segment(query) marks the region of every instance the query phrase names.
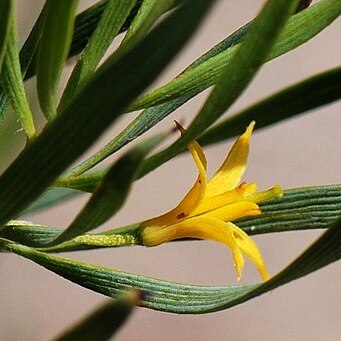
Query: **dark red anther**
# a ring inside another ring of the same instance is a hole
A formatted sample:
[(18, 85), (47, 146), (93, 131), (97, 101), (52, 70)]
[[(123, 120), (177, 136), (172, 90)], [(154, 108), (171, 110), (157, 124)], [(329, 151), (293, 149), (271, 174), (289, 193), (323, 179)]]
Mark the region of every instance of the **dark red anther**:
[(183, 212), (177, 215), (177, 219), (182, 219), (186, 217), (186, 214)]

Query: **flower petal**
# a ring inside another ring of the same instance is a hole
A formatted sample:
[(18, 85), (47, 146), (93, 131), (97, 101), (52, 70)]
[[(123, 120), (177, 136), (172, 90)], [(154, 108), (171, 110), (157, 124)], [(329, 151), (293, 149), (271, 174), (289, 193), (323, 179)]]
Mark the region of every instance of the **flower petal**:
[(256, 265), (261, 277), (265, 281), (271, 278), (265, 266), (263, 259), (259, 250), (255, 243), (246, 233), (233, 223), (229, 222), (230, 223), (226, 223), (231, 227), (236, 238), (237, 244), (241, 251)]
[(225, 222), (233, 221), (243, 217), (252, 216), (256, 216), (261, 214), (258, 204), (248, 201), (241, 201), (239, 202), (233, 203), (213, 210), (205, 213), (205, 217), (209, 217), (221, 220)]
[[(207, 165), (207, 161), (204, 153), (200, 145), (194, 140), (192, 141), (191, 141), (187, 147), (188, 149), (192, 155), (196, 164), (200, 163), (204, 168), (206, 171)], [(181, 134), (182, 135), (184, 135), (186, 133), (186, 129), (181, 126), (181, 124), (176, 121), (174, 121), (177, 127)]]
[(232, 189), (236, 187), (240, 181), (245, 171), (249, 149), (249, 143), (252, 131), (254, 127), (255, 123), (253, 120), (247, 128), (244, 134), (239, 137), (233, 146), (228, 155), (226, 159), (222, 165), (209, 182), (207, 186), (207, 196), (213, 196), (221, 194), (226, 191)]
[[(171, 225), (189, 216), (194, 209), (200, 204), (204, 197), (206, 192), (207, 180), (206, 170), (207, 164), (206, 158), (204, 153), (201, 147), (196, 141), (192, 141), (188, 146), (188, 148), (194, 160), (197, 167), (199, 173), (196, 181), (192, 187), (189, 191), (181, 201), (175, 208), (168, 212), (155, 218), (148, 220), (143, 223), (143, 226), (158, 226)], [(186, 131), (181, 127), (179, 123), (176, 122), (179, 129), (182, 134)]]
[(238, 202), (247, 200), (248, 201), (254, 201), (248, 198), (254, 198), (250, 195), (254, 194), (258, 186), (254, 183), (247, 185), (245, 181), (239, 185), (239, 186), (232, 190), (227, 191), (219, 195), (214, 196), (210, 197), (205, 196), (199, 206), (193, 211), (192, 210), (191, 216), (199, 215), (230, 204)]
[(244, 264), (244, 260), (241, 251), (238, 246), (233, 230), (227, 224), (220, 220), (204, 216), (199, 216), (197, 217), (189, 218), (170, 226), (158, 227), (151, 227), (147, 226), (142, 228), (141, 232), (143, 240), (143, 244), (146, 246), (155, 246), (173, 240), (185, 238), (189, 238), (208, 239), (222, 243), (231, 249), (234, 261), (237, 277), (240, 278)]

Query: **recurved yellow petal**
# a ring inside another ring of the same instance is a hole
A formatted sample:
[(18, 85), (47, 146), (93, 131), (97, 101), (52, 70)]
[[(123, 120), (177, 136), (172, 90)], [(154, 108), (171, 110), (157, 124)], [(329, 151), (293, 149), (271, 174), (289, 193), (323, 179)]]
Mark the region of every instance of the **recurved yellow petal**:
[[(206, 171), (207, 165), (207, 160), (205, 155), (200, 145), (194, 140), (192, 140), (187, 147), (191, 154), (197, 166), (200, 173), (201, 168), (204, 168)], [(175, 123), (177, 127), (181, 134), (182, 135), (186, 134), (186, 129), (181, 126), (181, 124), (176, 121), (175, 122)]]
[(237, 275), (238, 278), (240, 278), (244, 265), (244, 261), (241, 250), (239, 249), (236, 238), (232, 229), (228, 225), (228, 224), (218, 219), (212, 218), (205, 215), (191, 218), (185, 219), (171, 226), (157, 227), (147, 226), (143, 228), (142, 235), (145, 245), (150, 246), (155, 246), (173, 240), (186, 238), (209, 239), (223, 244), (231, 249)]
[(221, 194), (227, 190), (230, 190), (236, 187), (240, 181), (245, 171), (249, 149), (249, 143), (250, 139), (255, 123), (253, 120), (247, 128), (244, 134), (239, 137), (233, 146), (228, 155), (226, 159), (218, 170), (208, 183), (206, 196), (213, 196)]
[[(157, 226), (170, 225), (174, 224), (180, 220), (185, 218), (189, 216), (194, 209), (200, 204), (204, 197), (206, 192), (207, 182), (206, 170), (207, 164), (206, 158), (201, 147), (196, 141), (192, 141), (188, 146), (188, 150), (189, 150), (194, 160), (198, 170), (198, 177), (196, 181), (192, 187), (179, 204), (172, 210), (164, 214), (157, 217), (144, 222), (142, 226)], [(178, 128), (182, 134), (186, 131), (180, 124), (176, 122)]]
[(239, 249), (255, 264), (262, 279), (266, 281), (271, 278), (267, 270), (261, 254), (257, 246), (253, 240), (242, 230), (239, 227), (229, 221), (227, 224), (231, 227), (235, 236), (237, 243)]

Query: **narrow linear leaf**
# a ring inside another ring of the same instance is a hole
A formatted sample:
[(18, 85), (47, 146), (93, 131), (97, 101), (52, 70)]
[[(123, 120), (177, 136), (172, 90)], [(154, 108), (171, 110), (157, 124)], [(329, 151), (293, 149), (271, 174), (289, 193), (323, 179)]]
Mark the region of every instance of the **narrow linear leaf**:
[(113, 40), (126, 20), (134, 5), (137, 0), (109, 0), (98, 24), (87, 45), (84, 49), (69, 79), (58, 108), (59, 111), (62, 110), (79, 89), (83, 86), (88, 77), (93, 73)]
[(10, 100), (11, 106), (18, 116), (20, 123), (26, 134), (28, 139), (30, 140), (34, 138), (36, 134), (33, 120), (33, 116), (29, 106), (25, 92), (20, 66), (17, 36), (14, 11), (13, 9), (10, 23), (8, 37), (1, 76), (2, 85), (7, 96)]
[(118, 296), (114, 301), (108, 302), (97, 309), (88, 316), (58, 337), (54, 341), (102, 341), (109, 340), (127, 320), (133, 311), (135, 306), (140, 302), (141, 292), (136, 290), (132, 290)]
[(22, 212), (20, 212), (20, 216), (31, 214), (40, 211), (54, 206), (58, 204), (82, 194), (83, 192), (67, 188), (55, 188), (51, 187), (45, 192), (36, 200)]
[[(29, 145), (11, 165), (0, 178), (0, 226), (23, 210), (43, 192), (70, 163), (83, 153), (116, 118), (124, 112), (124, 108), (153, 81), (186, 42), (195, 30), (213, 2), (209, 0), (199, 0), (193, 9), (189, 1), (175, 10), (132, 49), (121, 55), (117, 58), (113, 57), (103, 64), (87, 84), (64, 111), (50, 124), (46, 128), (33, 143)], [(187, 15), (190, 8), (192, 14), (189, 21)], [(118, 88), (114, 88), (111, 84), (119, 84)], [(174, 35), (174, 27), (178, 29)]]
[(152, 138), (128, 152), (116, 161), (98, 184), (94, 193), (81, 211), (67, 229), (57, 238), (48, 244), (48, 246), (56, 245), (60, 243), (92, 230), (104, 223), (114, 215), (123, 205), (127, 197), (132, 184), (135, 179), (138, 169), (142, 161), (145, 157), (154, 147), (158, 145), (166, 135), (162, 134)]
[[(160, 105), (146, 109), (135, 119), (119, 134), (102, 149), (67, 173), (70, 176), (76, 176), (88, 170), (96, 165), (107, 157), (121, 148), (151, 128), (193, 97), (200, 91), (197, 89), (192, 93), (190, 92), (185, 95)], [(330, 3), (327, 8), (324, 0), (322, 8), (322, 3), (316, 4), (312, 10), (308, 9), (300, 16), (294, 15), (289, 21), (281, 35), (282, 39), (286, 40), (288, 44), (284, 44), (289, 50), (297, 46), (296, 41), (299, 35), (301, 44), (308, 40), (333, 21), (336, 17), (338, 8), (334, 7)], [(251, 23), (249, 23), (218, 44), (192, 64), (191, 66), (182, 73), (183, 74), (213, 57), (239, 43), (243, 38)], [(276, 43), (274, 50), (274, 55), (285, 52), (282, 47), (278, 49), (282, 44)], [(323, 20), (312, 20), (312, 18), (319, 15), (320, 12)], [(305, 34), (311, 32), (310, 36)], [(314, 29), (310, 29), (313, 24)], [(319, 25), (316, 29), (316, 23)], [(238, 133), (234, 132), (234, 136)], [(181, 74), (178, 78), (182, 77)]]
[[(30, 66), (38, 45), (41, 35), (41, 27), (45, 11), (46, 3), (28, 37), (21, 49), (19, 55), (21, 70), (22, 77), (24, 78), (29, 66)], [(7, 95), (3, 91), (3, 90), (0, 84), (0, 120), (3, 116), (5, 111), (6, 111), (9, 100)]]
[[(75, 28), (73, 33), (73, 37), (68, 57), (72, 57), (80, 53), (87, 44), (98, 23), (107, 4), (107, 0), (103, 0), (98, 2), (84, 11), (77, 15), (75, 22)], [(45, 3), (44, 8), (40, 14), (33, 28), (23, 46), (20, 52), (20, 61), (24, 78), (27, 79), (35, 75), (36, 69), (36, 48), (41, 37), (41, 27), (45, 14), (47, 3)], [(141, 4), (142, 0), (137, 0), (135, 6), (120, 31), (121, 33), (129, 27), (130, 23), (136, 14)], [(0, 87), (0, 117), (3, 110), (1, 109), (4, 105), (3, 100), (4, 96)], [(7, 5), (5, 0), (0, 3), (4, 5)], [(5, 20), (0, 22), (4, 24)]]
[(37, 224), (24, 220), (12, 220), (7, 223), (5, 227), (0, 233), (0, 237), (7, 239), (17, 242), (24, 245), (35, 247), (41, 246), (49, 242), (56, 237), (62, 233), (64, 229), (42, 225)]
[(341, 99), (341, 67), (338, 67), (309, 78), (277, 93), (239, 112), (206, 131), (198, 140), (201, 145), (205, 145), (218, 142), (238, 135), (250, 121), (254, 120), (257, 122), (256, 129), (260, 129), (267, 126), (306, 112)]
[[(273, 200), (260, 204), (262, 215), (258, 217), (251, 217), (238, 221), (238, 226), (250, 235), (276, 232), (327, 228), (330, 224), (335, 222), (341, 214), (341, 185), (332, 185), (328, 186), (306, 187), (284, 190), (284, 196), (279, 200)], [(0, 233), (0, 237), (2, 237), (28, 246), (39, 247), (54, 239), (63, 232), (63, 229), (39, 225), (21, 221), (10, 221)], [(112, 243), (111, 247), (129, 245), (140, 245), (140, 240), (138, 235), (139, 227), (139, 222), (127, 227), (117, 228), (97, 234), (92, 234), (88, 236), (108, 236), (114, 241), (114, 236), (121, 236), (126, 235), (131, 237), (128, 244)], [(89, 243), (85, 245), (84, 241), (75, 239), (66, 244), (60, 245), (51, 252), (63, 252), (94, 248)]]
[(184, 135), (169, 147), (147, 160), (141, 172), (141, 176), (178, 154), (188, 143), (199, 135), (220, 117), (234, 102), (242, 93), (265, 61), (284, 25), (298, 5), (298, 0), (268, 0), (257, 17), (253, 22), (242, 43), (223, 72), (216, 85), (200, 111), (195, 118)]
[[(90, 157), (78, 165), (71, 169), (63, 179), (63, 181), (67, 181), (67, 179), (75, 177), (80, 178), (79, 175), (90, 169), (121, 148), (141, 135), (189, 100), (193, 95), (188, 95), (157, 106), (146, 109), (140, 114), (123, 130), (111, 141), (106, 146)], [(249, 23), (233, 33), (205, 54), (199, 58), (183, 72), (202, 63), (217, 54), (221, 51), (239, 43), (244, 36), (249, 25)]]
[(0, 245), (5, 249), (20, 255), (73, 282), (107, 296), (114, 297), (130, 288), (136, 288), (149, 293), (142, 302), (143, 307), (169, 312), (187, 314), (201, 314), (226, 309), (244, 302), (311, 273), (341, 258), (341, 221), (339, 220), (299, 257), (283, 270), (267, 282), (261, 284), (241, 286), (221, 287), (197, 286), (168, 282), (106, 268), (62, 258), (40, 252), (28, 247), (13, 243), (4, 239), (0, 239)]
[[(230, 63), (240, 45), (236, 46), (223, 51), (197, 66), (186, 71), (167, 84), (157, 89), (151, 91), (139, 98), (130, 106), (129, 110), (132, 111), (149, 107), (164, 103), (176, 98), (191, 94), (196, 94), (215, 84), (224, 71), (225, 67)], [(315, 36), (334, 21), (341, 13), (341, 0), (324, 0), (292, 16), (288, 21), (271, 52), (267, 57), (266, 61), (273, 59), (303, 44)]]
[(117, 247), (137, 245), (142, 245), (141, 238), (138, 228), (139, 224), (135, 224), (121, 228), (116, 228), (114, 234), (111, 230), (101, 234), (87, 234), (75, 237), (69, 241), (64, 242), (56, 246), (46, 247), (46, 244), (60, 236), (65, 230), (61, 228), (37, 224), (21, 220), (11, 220), (6, 225), (4, 229), (0, 233), (0, 237), (28, 246), (39, 249), (44, 252), (61, 252), (83, 250), (94, 249), (103, 247), (103, 237), (107, 236), (111, 246), (109, 247)]
[(38, 96), (41, 108), (44, 114), (48, 120), (52, 120), (56, 115), (56, 92), (62, 70), (68, 54), (71, 43), (72, 35), (74, 27), (75, 14), (78, 2), (78, 0), (48, 0), (47, 2), (42, 35), (38, 51), (37, 63), (36, 67), (37, 73), (37, 86)]
[(22, 46), (19, 55), (20, 62), (22, 74), (24, 79), (26, 78), (27, 71), (33, 61), (36, 52), (41, 38), (42, 33), (42, 29), (47, 9), (47, 2), (46, 2), (39, 15), (31, 31), (30, 32), (28, 37)]
[(0, 119), (2, 119), (4, 114), (7, 109), (8, 105), (8, 99), (4, 92), (3, 91), (2, 87), (0, 85)]
[[(107, 4), (107, 0), (103, 0), (98, 2), (83, 12), (77, 15), (75, 22), (75, 27), (72, 41), (68, 57), (70, 58), (80, 53), (84, 49), (96, 27)], [(24, 44), (20, 52), (20, 60), (22, 72), (24, 79), (27, 79), (35, 75), (36, 71), (36, 49), (41, 37), (42, 30), (41, 29), (42, 23), (45, 16), (45, 8), (47, 7), (47, 3), (45, 3), (44, 7), (32, 30)], [(136, 3), (134, 7), (131, 11), (127, 19), (120, 29), (120, 33), (126, 31), (137, 12), (143, 0), (135, 0)], [(0, 85), (0, 120), (7, 107), (8, 98), (3, 92)]]
[(92, 193), (94, 192), (97, 186), (103, 179), (108, 171), (108, 167), (100, 170), (96, 171), (87, 172), (79, 176), (71, 176), (58, 178), (53, 184), (53, 186), (63, 188)]
[(122, 42), (121, 47), (127, 45), (127, 43), (132, 44), (136, 42), (144, 36), (149, 30), (158, 18), (164, 13), (175, 6), (176, 0), (146, 0), (142, 2), (142, 3), (140, 8), (130, 26), (125, 37)]
[(250, 235), (276, 232), (326, 228), (336, 221), (341, 215), (341, 185), (322, 186), (306, 187), (284, 190), (284, 197), (279, 200), (270, 200), (260, 205), (262, 213), (259, 217), (252, 217), (238, 221), (238, 226)]
[(3, 60), (5, 54), (8, 37), (10, 23), (10, 19), (12, 14), (12, 10), (13, 5), (11, 0), (5, 0), (0, 2), (0, 72), (1, 72)]
[[(68, 56), (70, 58), (81, 53), (84, 48), (87, 44), (97, 25), (101, 18), (103, 12), (107, 4), (108, 0), (99, 1), (76, 16), (75, 22), (75, 26), (73, 34), (72, 42), (70, 48)], [(126, 31), (139, 8), (143, 0), (136, 0), (136, 4), (132, 10), (130, 14), (120, 31), (120, 33)], [(35, 67), (36, 63), (36, 56), (35, 54), (25, 76), (25, 80), (35, 75), (36, 69)]]
[[(339, 2), (325, 0), (304, 11), (300, 15), (296, 15), (290, 18), (275, 46), (271, 53), (271, 58), (274, 58), (302, 44), (310, 39), (334, 21), (341, 14), (341, 2)], [(101, 151), (75, 169), (75, 173), (82, 171), (82, 166), (85, 169), (92, 167), (92, 163), (96, 164), (109, 153), (114, 152), (140, 135), (149, 129), (197, 94), (207, 88), (211, 83), (205, 86), (188, 90), (187, 94), (183, 95), (183, 90), (178, 84), (174, 87), (181, 90), (181, 96), (176, 99), (163, 104), (152, 107), (142, 112), (129, 126)], [(220, 69), (219, 62), (213, 65), (213, 57), (218, 56), (220, 52), (227, 50), (225, 57), (221, 54), (222, 60), (226, 58), (226, 63), (233, 55), (234, 44), (230, 43), (229, 38), (227, 38), (202, 57), (183, 73), (184, 75), (196, 66), (201, 65), (203, 61), (209, 61), (202, 67), (202, 74), (204, 78), (211, 72), (213, 73)], [(235, 39), (238, 44), (251, 23), (249, 23), (236, 32), (236, 34), (231, 35), (231, 39)], [(193, 83), (195, 86), (201, 82), (197, 79), (193, 79)], [(183, 76), (179, 75), (173, 82), (175, 82)], [(169, 88), (166, 92), (170, 95)], [(211, 64), (210, 58), (212, 58), (212, 68)], [(182, 150), (186, 150), (185, 146)]]
[(100, 0), (95, 3), (77, 15), (75, 19), (74, 30), (71, 44), (68, 56), (68, 58), (73, 57), (81, 53), (88, 43), (98, 24), (101, 19), (104, 12), (107, 6), (109, 0)]

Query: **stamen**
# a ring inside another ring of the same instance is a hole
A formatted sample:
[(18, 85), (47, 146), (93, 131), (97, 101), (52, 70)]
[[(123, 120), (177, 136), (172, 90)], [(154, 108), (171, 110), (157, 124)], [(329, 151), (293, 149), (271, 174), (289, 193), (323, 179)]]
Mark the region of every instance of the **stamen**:
[(283, 191), (281, 187), (277, 184), (271, 188), (267, 190), (248, 195), (245, 198), (245, 200), (250, 201), (257, 203), (258, 203), (274, 198), (279, 198), (283, 196)]

